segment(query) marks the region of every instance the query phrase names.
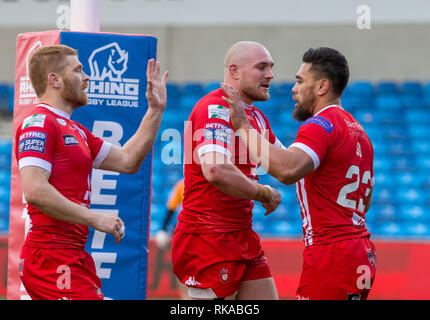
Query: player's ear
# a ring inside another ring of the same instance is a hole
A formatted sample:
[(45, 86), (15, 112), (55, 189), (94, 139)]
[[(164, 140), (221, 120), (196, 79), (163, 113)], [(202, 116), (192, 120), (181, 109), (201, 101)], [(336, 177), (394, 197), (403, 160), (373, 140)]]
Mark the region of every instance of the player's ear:
[(230, 64), (229, 67), (229, 72), (233, 79), (238, 80), (239, 78), (239, 66), (235, 64)]
[(58, 89), (60, 88), (61, 84), (60, 76), (56, 73), (52, 72), (48, 74), (48, 86), (51, 86)]
[(329, 90), (330, 88), (330, 81), (327, 79), (320, 79), (322, 80), (318, 80), (318, 94), (321, 96), (325, 95)]

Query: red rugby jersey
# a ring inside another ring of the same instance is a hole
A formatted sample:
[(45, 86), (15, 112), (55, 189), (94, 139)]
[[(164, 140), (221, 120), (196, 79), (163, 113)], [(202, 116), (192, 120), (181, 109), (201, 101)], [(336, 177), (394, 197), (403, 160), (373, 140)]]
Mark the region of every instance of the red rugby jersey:
[[(185, 232), (202, 234), (227, 232), (248, 229), (252, 228), (252, 217), (253, 201), (233, 197), (219, 190), (207, 181), (202, 172), (199, 157), (208, 152), (219, 152), (227, 155), (234, 164), (250, 179), (254, 181), (258, 180), (257, 172), (258, 164), (250, 159), (248, 150), (235, 133), (231, 123), (229, 106), (221, 97), (226, 94), (220, 88), (208, 94), (198, 101), (191, 113), (186, 126), (184, 134), (184, 191), (183, 208), (179, 214), (177, 228)], [(250, 124), (271, 143), (280, 146), (282, 145), (276, 138), (271, 129), (267, 119), (260, 110), (253, 106), (244, 105)]]
[[(76, 203), (89, 208), (91, 195), (91, 176), (92, 167), (98, 168), (109, 152), (111, 145), (96, 137), (85, 127), (70, 119), (70, 115), (46, 104), (38, 104), (34, 109), (31, 115), (25, 118), (17, 130), (15, 138), (15, 151), (19, 169), (29, 166), (38, 166), (50, 172), (49, 183), (55, 187), (63, 196)], [(84, 248), (89, 230), (87, 226), (67, 222), (52, 218), (28, 203), (27, 208), (31, 221), (31, 225), (25, 241), (27, 245), (44, 248)]]
[(340, 240), (366, 236), (370, 235), (365, 226), (364, 204), (374, 183), (373, 160), (373, 148), (370, 141), (363, 128), (351, 115), (340, 106), (331, 105), (326, 107), (304, 122), (299, 129), (295, 142), (291, 146), (297, 147), (306, 152), (312, 159), (316, 169), (311, 173), (296, 183), (296, 191), (300, 206), (303, 220), (304, 245), (322, 244)]

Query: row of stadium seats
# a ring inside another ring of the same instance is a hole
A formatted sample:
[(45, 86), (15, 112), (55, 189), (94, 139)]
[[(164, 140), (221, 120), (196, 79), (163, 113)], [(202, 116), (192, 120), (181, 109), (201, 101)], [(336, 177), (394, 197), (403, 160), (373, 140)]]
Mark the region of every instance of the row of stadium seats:
[[(406, 95), (423, 98), (430, 97), (430, 83), (406, 82), (398, 84), (391, 82), (383, 82), (376, 84), (368, 82), (354, 82), (348, 86), (342, 99), (342, 104), (363, 126), (371, 139), (375, 153), (374, 169), (375, 173), (375, 186), (372, 206), (367, 216), (367, 226), (375, 236), (388, 237), (430, 237), (430, 192), (430, 118), (430, 105), (424, 104), (410, 108), (402, 102), (396, 110), (396, 103), (386, 98), (387, 108), (373, 104), (384, 94), (401, 100)], [(169, 105), (166, 109), (157, 139), (155, 143), (153, 159), (151, 232), (158, 232), (164, 218), (166, 201), (173, 186), (182, 176), (183, 147), (182, 143), (184, 124), (194, 103), (206, 92), (219, 87), (219, 83), (215, 82), (210, 84), (188, 83), (182, 85), (168, 84)], [(301, 236), (301, 222), (300, 211), (295, 195), (295, 187), (283, 185), (273, 178), (266, 174), (261, 176), (262, 183), (273, 185), (282, 193), (283, 202), (275, 213), (265, 217), (261, 206), (257, 203), (255, 207), (254, 228), (265, 236)], [(272, 97), (269, 101), (257, 103), (268, 117), (275, 135), (286, 145), (290, 144), (294, 139), (300, 124), (291, 117), (293, 102), (291, 98), (292, 83), (275, 83), (271, 89)], [(0, 230), (7, 230), (10, 190), (10, 172), (11, 144), (10, 140), (0, 141)], [(366, 98), (369, 104), (351, 107), (350, 102), (356, 98), (360, 100)], [(174, 105), (180, 102), (184, 105)]]
[[(420, 109), (424, 107), (430, 107), (430, 82), (426, 83), (415, 81), (407, 81), (399, 83), (390, 81), (383, 81), (376, 83), (365, 81), (353, 81), (347, 87), (344, 92), (342, 100), (344, 105), (348, 106), (350, 110), (361, 109), (388, 111), (399, 111), (404, 107), (411, 109)], [(177, 110), (188, 110), (205, 94), (215, 89), (219, 88), (219, 81), (206, 82), (208, 83), (191, 82), (180, 84), (171, 82), (167, 84), (168, 96), (168, 110), (170, 106)], [(265, 103), (268, 113), (272, 112), (281, 111), (279, 109), (291, 108), (292, 102), (291, 96), (294, 83), (290, 82), (273, 81), (270, 91), (272, 99)], [(0, 82), (0, 114), (11, 114), (13, 110), (14, 86)], [(256, 102), (256, 107), (260, 104)]]

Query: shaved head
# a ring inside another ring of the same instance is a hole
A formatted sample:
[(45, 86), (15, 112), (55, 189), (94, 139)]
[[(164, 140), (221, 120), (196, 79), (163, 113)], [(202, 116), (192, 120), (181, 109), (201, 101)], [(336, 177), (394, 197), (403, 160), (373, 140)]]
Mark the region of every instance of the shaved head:
[(250, 41), (241, 41), (232, 45), (226, 54), (224, 61), (224, 81), (234, 87), (238, 91), (243, 103), (251, 104), (255, 101), (266, 101), (270, 96), (268, 92), (270, 83), (273, 78), (272, 68), (274, 64), (271, 56), (269, 52), (264, 46), (259, 43)]
[(227, 52), (224, 61), (224, 67), (227, 68), (232, 64), (237, 64), (235, 65), (241, 66), (251, 60), (256, 49), (257, 50), (263, 50), (268, 52), (266, 48), (262, 45), (256, 42), (250, 41), (239, 41), (231, 46)]

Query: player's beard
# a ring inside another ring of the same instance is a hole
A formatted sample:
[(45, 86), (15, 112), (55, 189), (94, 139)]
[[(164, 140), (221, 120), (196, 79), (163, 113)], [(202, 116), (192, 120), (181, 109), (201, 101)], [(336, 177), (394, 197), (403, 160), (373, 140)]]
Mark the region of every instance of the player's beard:
[(309, 111), (300, 104), (298, 104), (296, 108), (293, 112), (293, 118), (301, 122), (305, 121), (311, 117), (314, 116)]
[(301, 122), (305, 121), (314, 115), (309, 111), (310, 107), (314, 105), (316, 98), (316, 97), (311, 90), (309, 93), (305, 95), (307, 99), (301, 102), (297, 102), (297, 106), (295, 108), (292, 115), (294, 119)]
[(260, 87), (257, 88), (244, 84), (241, 89), (242, 93), (247, 96), (247, 97), (253, 101), (266, 101), (270, 98), (270, 94), (267, 92), (262, 92), (258, 89), (260, 89)]
[(79, 107), (87, 104), (88, 102), (88, 98), (86, 94), (82, 89), (83, 89), (83, 87), (79, 88), (78, 87), (73, 85), (73, 83), (66, 78), (64, 78), (64, 88), (62, 92), (61, 93), (62, 98), (67, 102), (74, 108), (78, 108)]

